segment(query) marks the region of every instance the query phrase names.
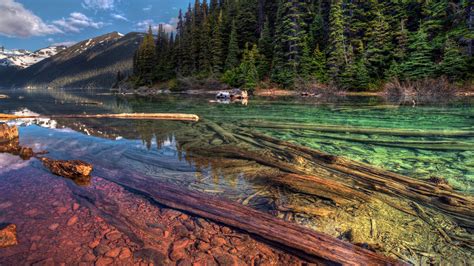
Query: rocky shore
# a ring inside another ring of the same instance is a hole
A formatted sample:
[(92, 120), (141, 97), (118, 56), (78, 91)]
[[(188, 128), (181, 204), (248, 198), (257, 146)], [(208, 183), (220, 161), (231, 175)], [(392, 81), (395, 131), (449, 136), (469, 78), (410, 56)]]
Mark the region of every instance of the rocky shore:
[(0, 190), (5, 192), (0, 195), (0, 205), (1, 221), (17, 224), (19, 245), (0, 249), (0, 265), (164, 265), (299, 265), (306, 264), (303, 260), (259, 241), (247, 234), (213, 222), (178, 211), (160, 206), (124, 189), (116, 184), (101, 178), (94, 178), (92, 184), (88, 188), (76, 186), (69, 180), (58, 178), (35, 167), (28, 167), (28, 170), (13, 171), (3, 175)]

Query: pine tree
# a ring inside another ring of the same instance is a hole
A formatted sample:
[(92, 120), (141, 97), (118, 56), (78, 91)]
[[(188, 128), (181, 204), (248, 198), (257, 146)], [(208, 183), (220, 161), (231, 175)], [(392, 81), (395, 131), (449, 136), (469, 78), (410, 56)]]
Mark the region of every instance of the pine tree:
[(223, 14), (222, 10), (219, 14), (218, 18), (214, 23), (212, 31), (212, 47), (211, 51), (212, 55), (212, 61), (213, 73), (218, 74), (222, 73), (224, 64), (224, 54), (222, 32), (224, 30), (223, 25)]
[(388, 68), (387, 61), (389, 60), (390, 54), (392, 50), (391, 43), (391, 36), (389, 26), (385, 19), (380, 7), (378, 3), (375, 6), (375, 16), (369, 25), (368, 39), (369, 39), (366, 52), (367, 54), (367, 60), (372, 73), (379, 79), (383, 79), (385, 70)]
[(273, 56), (273, 43), (269, 19), (267, 18), (264, 24), (258, 44), (259, 49), (261, 53), (262, 58), (262, 62), (259, 68), (259, 76), (263, 78), (269, 75), (271, 68), (271, 64)]
[(227, 56), (226, 60), (225, 67), (226, 70), (230, 70), (238, 66), (239, 64), (239, 53), (240, 55), (238, 43), (237, 37), (238, 39), (237, 32), (237, 28), (234, 20), (232, 27), (232, 28), (229, 42)]
[(247, 42), (243, 55), (242, 63), (240, 65), (240, 74), (243, 80), (243, 87), (248, 90), (252, 90), (256, 88), (259, 78), (257, 67), (258, 58), (259, 56), (259, 52), (256, 44), (254, 44), (250, 50), (249, 46), (250, 46)]
[(428, 41), (428, 37), (423, 27), (420, 27), (418, 31), (411, 37), (409, 48), (409, 54), (406, 61), (401, 66), (404, 78), (412, 80), (422, 79), (423, 78), (432, 77), (435, 71), (434, 64), (432, 57), (432, 52), (433, 48)]
[(151, 85), (153, 81), (153, 76), (155, 64), (156, 56), (156, 51), (152, 28), (150, 25), (148, 31), (139, 48), (137, 53), (137, 57), (136, 61), (138, 78), (139, 82), (138, 85)]
[(328, 55), (328, 72), (330, 76), (333, 80), (337, 80), (342, 71), (347, 60), (346, 50), (345, 46), (346, 40), (344, 33), (344, 21), (342, 9), (342, 0), (332, 0), (331, 4), (330, 19), (330, 24), (329, 29), (330, 29), (328, 45), (329, 54)]
[(314, 50), (311, 62), (311, 77), (315, 78), (318, 81), (324, 83), (328, 81), (328, 77), (326, 65), (326, 57), (324, 53), (319, 49), (318, 45)]
[(452, 80), (457, 80), (455, 79), (460, 78), (466, 73), (467, 63), (457, 43), (451, 39), (447, 39), (445, 43), (443, 60), (439, 66), (439, 74), (448, 76)]

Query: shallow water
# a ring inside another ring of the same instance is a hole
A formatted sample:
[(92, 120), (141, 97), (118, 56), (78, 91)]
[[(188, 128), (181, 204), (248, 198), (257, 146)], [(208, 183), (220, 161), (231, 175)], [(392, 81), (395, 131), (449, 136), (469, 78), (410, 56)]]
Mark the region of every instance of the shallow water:
[[(253, 99), (246, 105), (238, 103), (227, 104), (211, 102), (211, 97), (173, 96), (140, 97), (134, 96), (113, 96), (94, 91), (83, 92), (73, 91), (8, 91), (9, 99), (1, 100), (0, 111), (9, 112), (24, 108), (43, 114), (147, 112), (197, 113), (201, 118), (219, 123), (223, 128), (232, 132), (253, 125), (250, 129), (332, 154), (375, 165), (394, 172), (421, 179), (427, 179), (432, 176), (445, 178), (454, 188), (465, 193), (474, 194), (474, 136), (451, 137), (442, 135), (420, 136), (393, 136), (389, 134), (334, 132), (326, 132), (305, 128), (274, 129), (265, 127), (265, 123), (350, 127), (377, 129), (383, 128), (407, 132), (417, 131), (474, 132), (474, 100), (464, 99), (441, 106), (396, 106), (376, 98), (348, 98), (331, 102), (285, 98), (263, 98)], [(71, 120), (39, 121), (29, 120), (12, 122), (20, 125), (20, 145), (32, 147), (36, 151), (48, 150), (50, 157), (60, 159), (80, 159), (94, 163), (96, 175), (113, 181), (116, 176), (132, 176), (137, 174), (170, 182), (186, 188), (224, 197), (335, 236), (340, 236), (352, 228), (356, 231), (349, 241), (355, 242), (368, 242), (366, 225), (356, 227), (357, 219), (365, 219), (370, 210), (345, 208), (336, 208), (337, 216), (329, 218), (318, 217), (303, 209), (306, 205), (317, 206), (322, 205), (321, 199), (269, 182), (260, 176), (271, 169), (256, 167), (254, 163), (193, 156), (184, 148), (197, 133), (202, 143), (219, 146), (220, 142), (214, 135), (188, 122), (144, 121), (107, 119)], [(418, 230), (417, 225), (410, 224), (411, 231), (393, 233), (387, 247), (408, 241), (420, 250), (434, 252), (430, 246), (436, 239), (427, 240), (428, 231)], [(39, 161), (25, 162), (0, 153), (0, 174), (30, 168), (41, 168)], [(373, 203), (379, 220), (387, 220), (386, 224), (380, 221), (380, 230), (409, 221), (407, 217), (389, 210), (377, 203)], [(472, 252), (455, 250), (446, 251), (453, 257), (459, 256), (469, 258)], [(413, 256), (401, 258), (413, 262), (424, 261)], [(383, 240), (372, 239), (376, 244)], [(438, 250), (436, 254), (447, 254)]]

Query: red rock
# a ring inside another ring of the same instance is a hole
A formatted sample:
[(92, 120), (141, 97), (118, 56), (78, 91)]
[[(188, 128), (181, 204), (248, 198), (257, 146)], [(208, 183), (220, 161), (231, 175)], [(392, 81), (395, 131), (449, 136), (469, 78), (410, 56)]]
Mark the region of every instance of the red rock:
[(88, 247), (92, 249), (93, 249), (99, 245), (100, 241), (100, 239), (95, 239), (94, 241), (88, 244)]
[(63, 214), (67, 212), (69, 210), (65, 207), (58, 207), (57, 210), (58, 214)]
[(220, 247), (227, 244), (227, 242), (224, 238), (217, 236), (213, 236), (215, 237), (212, 237), (211, 241), (211, 245), (214, 247)]
[(111, 240), (109, 241), (114, 241), (120, 239), (122, 235), (120, 232), (116, 231), (113, 231), (106, 234), (106, 239)]
[(95, 263), (96, 266), (103, 266), (112, 264), (115, 261), (112, 258), (102, 257), (98, 259)]
[(169, 256), (171, 260), (176, 261), (177, 261), (186, 257), (185, 249), (191, 242), (190, 240), (186, 239), (182, 239), (173, 243), (173, 245)]
[(72, 209), (75, 211), (79, 209), (80, 205), (77, 203), (73, 203)]
[(114, 258), (118, 256), (120, 254), (121, 250), (121, 248), (114, 248), (105, 253), (105, 256), (108, 257)]
[(69, 220), (68, 219), (67, 226), (71, 226), (77, 223), (78, 221), (78, 217), (76, 215), (72, 216)]
[(13, 246), (18, 244), (17, 235), (17, 228), (15, 224), (10, 224), (2, 228), (0, 228), (0, 248), (3, 248)]
[(110, 250), (110, 249), (107, 245), (103, 244), (98, 245), (96, 248), (95, 247), (93, 251), (96, 256), (99, 256), (104, 254)]
[(47, 228), (52, 231), (56, 230), (59, 226), (59, 224), (57, 223), (53, 223), (55, 224), (52, 224)]
[(204, 252), (210, 249), (211, 247), (211, 245), (203, 241), (199, 241), (197, 245), (198, 250), (199, 250)]
[(122, 248), (121, 253), (120, 251), (119, 259), (126, 259), (132, 256), (132, 253), (130, 249), (128, 248)]
[(233, 266), (246, 265), (236, 257), (232, 255), (228, 254), (221, 254), (223, 255), (218, 255), (214, 256), (219, 265)]
[(91, 253), (89, 253), (85, 254), (82, 258), (82, 261), (89, 262), (95, 261), (96, 260), (96, 256)]

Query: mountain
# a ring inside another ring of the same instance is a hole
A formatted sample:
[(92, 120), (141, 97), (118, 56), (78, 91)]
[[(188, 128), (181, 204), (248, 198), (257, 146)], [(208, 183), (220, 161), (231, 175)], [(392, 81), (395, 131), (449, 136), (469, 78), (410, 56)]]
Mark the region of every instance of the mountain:
[(51, 46), (46, 48), (41, 49), (34, 52), (30, 52), (25, 50), (6, 50), (4, 49), (0, 50), (0, 67), (8, 67), (23, 68), (27, 68), (45, 59), (55, 55), (60, 52), (68, 48), (64, 46)]
[(117, 32), (113, 32), (107, 34), (83, 41), (65, 49), (59, 53), (53, 56), (43, 60), (27, 68), (21, 69), (14, 71), (0, 68), (0, 87), (12, 87), (75, 88), (100, 87), (109, 88), (116, 82), (117, 71), (120, 71), (126, 75), (132, 71), (134, 54), (145, 34), (139, 33), (131, 33), (124, 35)]

